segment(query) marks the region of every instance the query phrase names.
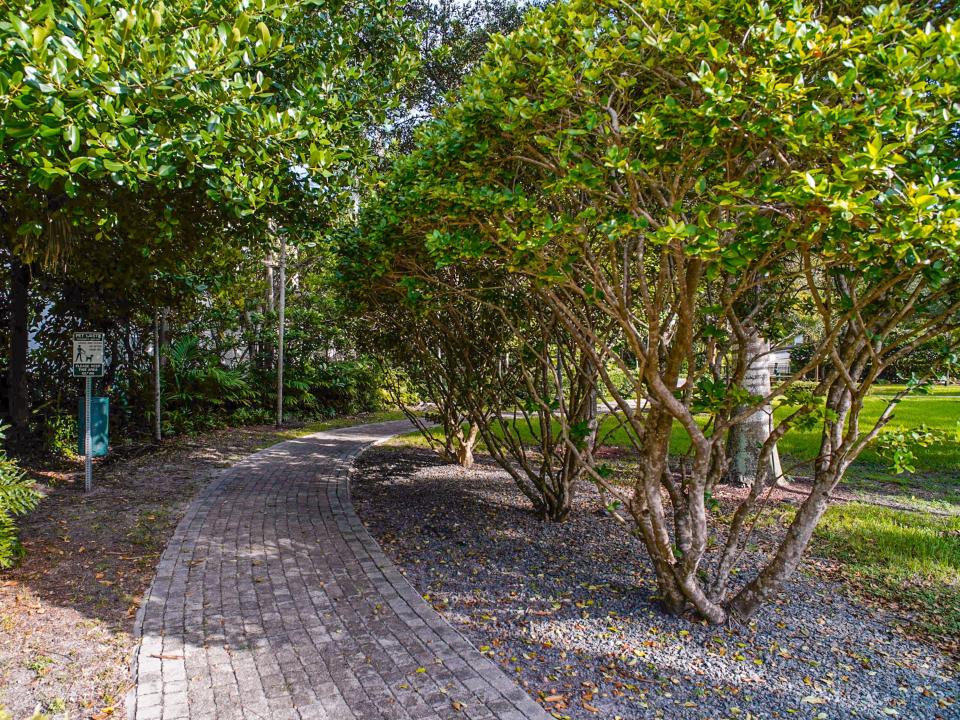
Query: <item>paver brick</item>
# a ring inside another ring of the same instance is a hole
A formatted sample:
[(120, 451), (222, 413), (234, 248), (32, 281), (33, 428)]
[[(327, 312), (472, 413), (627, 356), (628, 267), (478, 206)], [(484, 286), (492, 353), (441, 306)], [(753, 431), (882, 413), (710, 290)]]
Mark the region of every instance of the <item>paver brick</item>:
[(135, 684), (130, 701), (132, 720), (186, 720), (272, 717), (305, 720), (437, 720), (457, 715), (450, 706), (452, 695), (467, 708), (466, 717), (502, 720), (548, 720), (546, 712), (439, 616), (419, 595), (382, 551), (351, 508), (348, 477), (351, 461), (366, 447), (409, 427), (402, 421), (330, 431), (283, 443), (253, 455), (225, 472), (195, 500), (179, 524), (158, 565), (154, 582), (142, 605), (135, 628), (140, 641), (134, 664)]

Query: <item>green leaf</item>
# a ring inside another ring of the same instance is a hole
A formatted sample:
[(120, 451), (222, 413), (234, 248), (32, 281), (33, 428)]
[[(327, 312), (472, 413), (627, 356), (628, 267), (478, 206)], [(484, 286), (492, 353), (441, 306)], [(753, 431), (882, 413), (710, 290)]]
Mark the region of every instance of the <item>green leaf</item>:
[(78, 152), (80, 145), (80, 133), (78, 128), (74, 125), (69, 125), (64, 130), (64, 139), (68, 144), (68, 149), (72, 152)]

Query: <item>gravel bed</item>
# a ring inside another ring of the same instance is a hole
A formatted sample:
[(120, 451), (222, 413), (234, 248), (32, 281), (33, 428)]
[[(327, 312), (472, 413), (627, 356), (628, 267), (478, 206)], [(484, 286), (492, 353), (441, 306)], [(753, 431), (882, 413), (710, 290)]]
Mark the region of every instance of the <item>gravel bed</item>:
[(560, 525), (538, 522), (506, 474), (484, 463), (469, 471), (443, 465), (428, 451), (387, 446), (371, 450), (358, 460), (351, 479), (355, 509), (389, 556), (424, 597), (483, 652), (501, 664), (556, 717), (582, 719), (685, 718), (898, 718), (960, 719), (960, 684), (943, 652), (898, 634), (888, 616), (849, 601), (838, 584), (801, 573), (778, 601), (760, 612), (750, 625), (709, 626), (694, 619), (669, 617), (656, 605), (656, 588), (639, 543), (603, 512), (596, 490), (585, 484), (570, 520)]

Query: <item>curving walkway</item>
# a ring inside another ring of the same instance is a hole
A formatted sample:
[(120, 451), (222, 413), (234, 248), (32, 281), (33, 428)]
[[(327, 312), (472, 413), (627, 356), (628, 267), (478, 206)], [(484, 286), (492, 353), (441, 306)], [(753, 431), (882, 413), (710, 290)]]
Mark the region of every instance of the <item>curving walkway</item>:
[(139, 612), (136, 629), (140, 642), (134, 661), (135, 688), (131, 691), (130, 714), (135, 720), (286, 718), (345, 720), (465, 718), (547, 720), (546, 712), (429, 607), (381, 551), (351, 508), (348, 481), (350, 463), (364, 448), (410, 427), (402, 421), (328, 431), (277, 445), (251, 456), (227, 471), (193, 502), (162, 556), (152, 586)]

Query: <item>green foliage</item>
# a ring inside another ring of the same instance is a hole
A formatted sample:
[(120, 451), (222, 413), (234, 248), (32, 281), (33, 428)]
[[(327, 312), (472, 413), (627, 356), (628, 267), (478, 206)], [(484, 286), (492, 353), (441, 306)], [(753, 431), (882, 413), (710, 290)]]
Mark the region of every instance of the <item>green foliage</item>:
[(40, 498), (33, 488), (33, 484), (13, 460), (8, 457), (2, 447), (5, 427), (0, 427), (0, 568), (10, 568), (23, 554), (23, 548), (19, 541), (16, 525), (14, 521), (16, 517), (24, 515), (35, 508)]
[(43, 440), (43, 446), (46, 451), (60, 457), (71, 458), (75, 456), (76, 452), (78, 432), (78, 420), (75, 415), (56, 411), (46, 415), (42, 421), (43, 425), (41, 433)]
[[(173, 342), (166, 352), (167, 364), (164, 374), (164, 420), (168, 432), (196, 433), (227, 424), (263, 424), (275, 421), (275, 374), (273, 370), (257, 368), (248, 360), (236, 361), (229, 367), (224, 364), (218, 352), (196, 336), (184, 336)], [(374, 411), (381, 407), (383, 379), (378, 364), (363, 359), (331, 362), (296, 362), (285, 375), (285, 412), (294, 418), (309, 419)]]
[(316, 397), (320, 407), (330, 414), (354, 414), (379, 410), (383, 405), (385, 400), (383, 393), (384, 381), (382, 370), (378, 364), (369, 360), (361, 359), (326, 363), (317, 367), (311, 383), (311, 390)]
[[(927, 257), (916, 243), (929, 243), (930, 251), (954, 246), (956, 214), (949, 153), (955, 96), (957, 28), (952, 24), (924, 27), (897, 3), (870, 8), (850, 22), (817, 11), (816, 6), (782, 2), (761, 5), (741, 2), (646, 2), (628, 12), (622, 3), (579, 0), (532, 14), (522, 31), (495, 41), (489, 57), (465, 85), (461, 102), (425, 135), (426, 150), (410, 161), (410, 169), (425, 181), (418, 190), (458, 212), (516, 213), (516, 219), (499, 240), (516, 264), (548, 278), (563, 274), (562, 253), (579, 253), (572, 230), (585, 222), (612, 237), (651, 228), (650, 241), (659, 244), (681, 238), (687, 251), (724, 270), (743, 269), (757, 255), (787, 237), (763, 211), (771, 203), (803, 210), (788, 231), (816, 234), (828, 217), (832, 225), (816, 241), (825, 252), (856, 231), (858, 253), (864, 262)], [(605, 189), (668, 175), (671, 170), (694, 172), (684, 179), (689, 209), (682, 217), (644, 217), (616, 201), (607, 208)], [(484, 250), (485, 243), (462, 232), (436, 232), (428, 242), (440, 258), (471, 257)], [(785, 146), (779, 162), (753, 164), (749, 176), (733, 179), (724, 158), (734, 151), (758, 158), (772, 152), (763, 139), (781, 137)], [(498, 183), (502, 173), (514, 173), (518, 150), (522, 168), (539, 162), (546, 172), (541, 188)], [(558, 200), (578, 189), (604, 200), (588, 208), (550, 209), (538, 199), (540, 193)], [(435, 172), (447, 162), (463, 165), (454, 175)], [(688, 149), (696, 154), (694, 167), (685, 165)], [(737, 233), (725, 217), (737, 213)], [(748, 29), (733, 41), (733, 28)]]
[[(0, 64), (0, 119), (4, 128), (3, 154), (17, 174), (5, 177), (7, 183), (76, 196), (87, 190), (86, 184), (103, 180), (136, 192), (146, 185), (175, 189), (195, 184), (212, 199), (245, 214), (283, 198), (292, 171), (330, 181), (362, 154), (362, 134), (371, 116), (388, 108), (391, 94), (413, 65), (403, 35), (407, 28), (396, 6), (357, 6), (348, 13), (338, 11), (336, 3), (267, 0), (253, 5), (235, 0), (217, 0), (210, 6), (180, 0), (159, 4), (137, 0), (52, 3), (39, 0), (28, 5), (3, 3), (0, 36), (4, 50)], [(22, 217), (15, 234), (24, 253), (45, 235), (42, 218)]]
[(627, 396), (631, 395), (634, 389), (632, 379), (620, 368), (616, 366), (611, 366), (607, 368), (609, 384), (616, 388), (618, 392)]
[[(220, 357), (166, 370), (165, 398), (172, 404), (168, 427), (195, 428), (213, 425), (248, 402), (250, 380), (267, 380), (276, 317), (243, 296), (251, 278), (262, 279), (264, 259), (283, 234), (294, 251), (313, 252), (298, 280), (314, 299), (321, 298), (324, 274), (315, 236), (339, 215), (365, 182), (379, 128), (400, 100), (399, 92), (417, 65), (414, 31), (397, 1), (343, 3), (338, 0), (213, 0), (204, 4), (185, 0), (30, 0), (23, 2), (0, 2), (0, 265), (29, 264), (31, 313), (38, 347), (31, 348), (30, 395), (56, 413), (70, 408), (74, 388), (62, 388), (71, 330), (105, 330), (110, 363), (102, 387), (123, 411), (112, 429), (142, 433), (153, 401), (149, 350), (155, 313), (162, 312), (174, 336), (199, 335)], [(330, 303), (319, 303), (304, 325), (304, 335), (319, 324), (335, 331)], [(256, 349), (248, 370), (229, 363), (242, 338)], [(316, 350), (291, 332), (291, 360), (307, 362)], [(25, 349), (28, 334), (22, 332), (15, 342)]]
[(260, 407), (239, 407), (230, 414), (229, 419), (230, 426), (238, 426), (264, 424), (268, 424), (275, 421), (275, 413), (268, 408)]
[(200, 402), (216, 406), (231, 404), (244, 404), (251, 399), (251, 390), (243, 373), (239, 370), (222, 367), (216, 357), (201, 349), (200, 339), (194, 336), (186, 336), (173, 343), (169, 348), (166, 356), (169, 364), (169, 388), (165, 398), (167, 402), (186, 406)]
[(955, 347), (957, 343), (956, 339), (948, 334), (944, 334), (907, 352), (887, 369), (883, 375), (883, 380), (894, 383), (905, 383), (928, 377), (932, 368), (936, 368), (941, 377), (956, 376), (960, 368), (960, 358)]
[(889, 428), (880, 434), (874, 444), (876, 452), (880, 457), (889, 462), (895, 474), (906, 473), (915, 473), (918, 455), (924, 455), (924, 450), (934, 445), (943, 446), (950, 444), (960, 445), (960, 421), (953, 432), (929, 428), (926, 424), (907, 428), (897, 427)]
[[(382, 407), (384, 379), (378, 364), (369, 359), (358, 359), (335, 361), (321, 361), (302, 363), (285, 373), (284, 379), (285, 411), (296, 418), (309, 419), (339, 415), (351, 415), (378, 410)], [(269, 399), (275, 403), (275, 394), (269, 394)]]
[[(690, 604), (713, 623), (748, 615), (792, 573), (791, 563), (769, 564), (737, 592), (728, 581), (759, 493), (748, 494), (727, 528), (707, 526), (700, 501), (730, 465), (724, 438), (770, 401), (746, 383), (763, 341), (811, 336), (809, 363), (821, 379), (815, 390), (780, 388), (795, 411), (778, 414), (779, 432), (811, 433), (817, 445), (812, 492), (797, 520), (805, 526), (784, 537), (781, 557), (798, 557), (822, 511), (814, 499), (830, 490), (891, 416), (882, 413), (863, 429), (864, 399), (879, 373), (915, 347), (960, 327), (960, 191), (957, 162), (960, 25), (926, 6), (731, 0), (568, 0), (531, 13), (517, 32), (493, 39), (488, 55), (464, 84), (457, 101), (421, 133), (419, 149), (399, 162), (348, 251), (358, 271), (408, 290), (408, 300), (443, 319), (464, 275), (481, 272), (495, 281), (522, 277), (529, 291), (549, 307), (586, 356), (630, 370), (644, 415), (623, 425), (625, 437), (640, 456), (629, 507), (652, 558), (661, 595), (675, 613)], [(671, 426), (688, 438), (689, 461), (678, 479), (670, 471)], [(712, 542), (724, 548), (722, 560), (704, 577), (705, 552)], [(512, 306), (498, 305), (506, 321), (522, 325)], [(655, 493), (671, 498), (671, 510), (648, 501)], [(400, 255), (414, 277), (396, 278)], [(681, 557), (667, 551), (667, 537), (677, 543)]]
[(163, 385), (165, 389), (163, 400), (166, 411), (164, 418), (168, 431), (195, 433), (224, 424), (229, 413), (235, 409), (247, 406), (255, 397), (243, 369), (224, 367), (216, 354), (203, 347), (199, 338), (195, 336), (185, 336), (172, 343), (166, 354), (167, 362)]

